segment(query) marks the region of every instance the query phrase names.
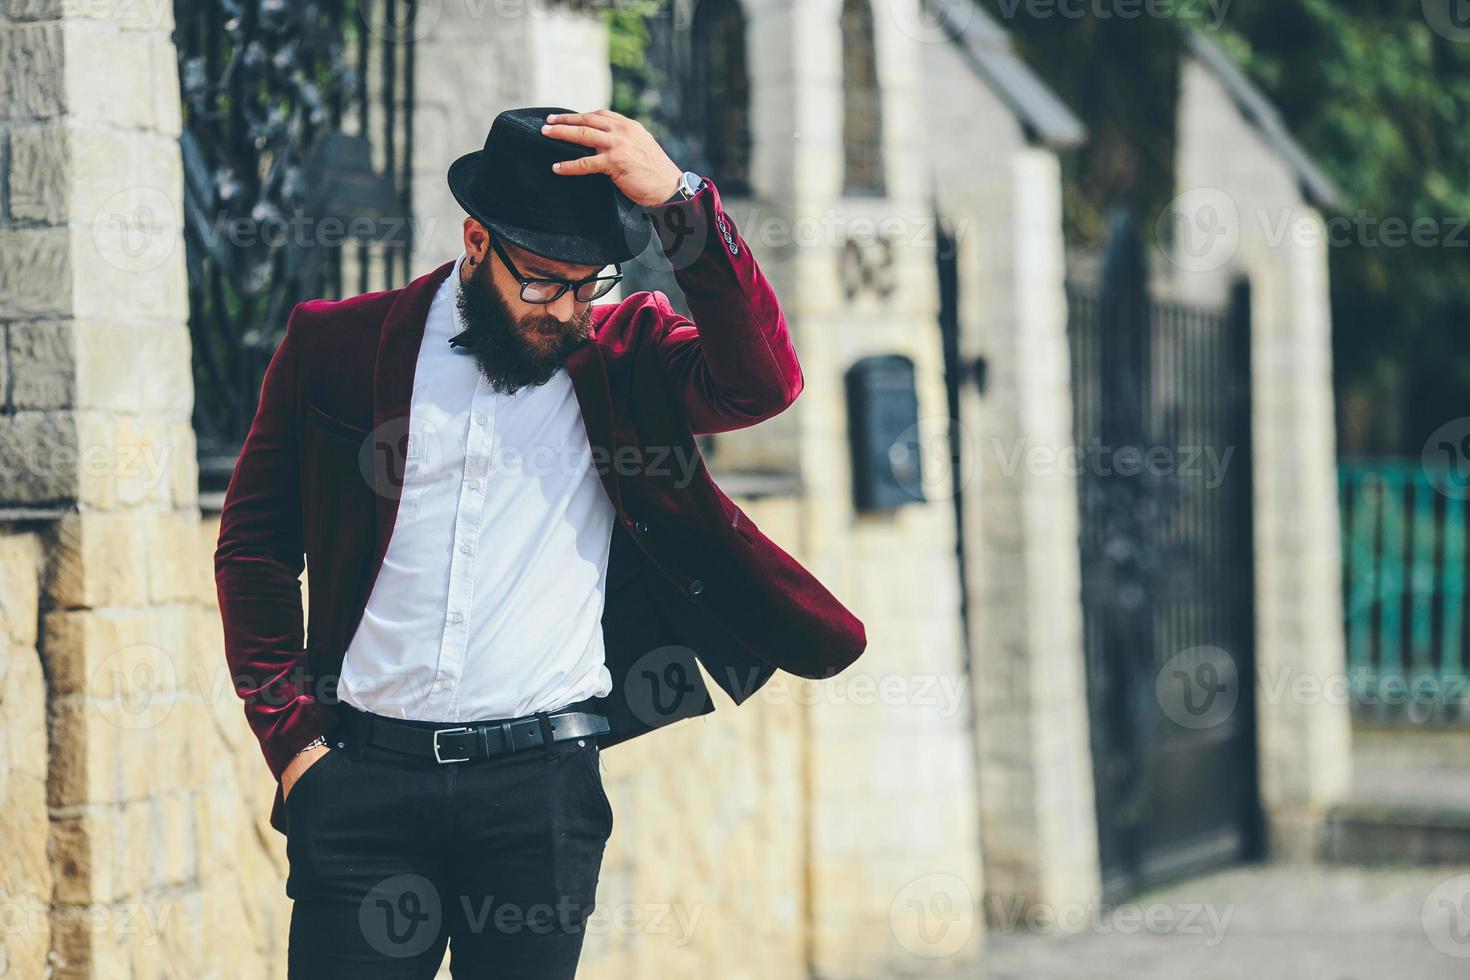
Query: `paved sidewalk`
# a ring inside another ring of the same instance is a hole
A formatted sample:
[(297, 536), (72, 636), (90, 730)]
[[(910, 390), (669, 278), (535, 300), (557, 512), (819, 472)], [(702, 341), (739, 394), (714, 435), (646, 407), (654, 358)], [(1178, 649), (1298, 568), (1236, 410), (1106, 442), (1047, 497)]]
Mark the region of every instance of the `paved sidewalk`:
[(991, 925), (980, 977), (986, 980), (1322, 980), (1464, 980), (1470, 976), (1470, 867), (1387, 869), (1269, 864), (1229, 870), (1135, 898), (1136, 914), (1119, 907), (1061, 909), (1060, 914), (1086, 926), (1081, 933), (1038, 935)]

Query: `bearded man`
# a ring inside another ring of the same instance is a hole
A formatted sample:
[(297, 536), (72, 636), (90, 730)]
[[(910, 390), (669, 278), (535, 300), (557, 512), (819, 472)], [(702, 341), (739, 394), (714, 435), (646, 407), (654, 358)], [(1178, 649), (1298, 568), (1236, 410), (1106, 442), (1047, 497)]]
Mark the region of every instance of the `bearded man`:
[[(614, 814), (600, 774), (602, 750), (713, 708), (699, 665), (739, 705), (780, 669), (813, 679), (847, 668), (867, 646), (863, 624), (716, 487), (693, 437), (752, 426), (788, 408), (804, 381), (779, 303), (709, 180), (679, 169), (642, 125), (617, 113), (534, 106), (499, 113), (482, 147), (451, 164), (447, 183), (465, 212), (462, 254), (397, 290), (297, 304), (265, 375), (259, 406), (225, 497), (215, 564), (228, 664), (277, 788), (270, 824), (286, 835), (292, 978), (431, 978), (447, 950), (454, 977), (573, 978)], [(686, 296), (693, 319), (678, 314), (661, 291), (594, 306), (656, 234)], [(305, 625), (299, 577), (305, 569), (312, 591)]]

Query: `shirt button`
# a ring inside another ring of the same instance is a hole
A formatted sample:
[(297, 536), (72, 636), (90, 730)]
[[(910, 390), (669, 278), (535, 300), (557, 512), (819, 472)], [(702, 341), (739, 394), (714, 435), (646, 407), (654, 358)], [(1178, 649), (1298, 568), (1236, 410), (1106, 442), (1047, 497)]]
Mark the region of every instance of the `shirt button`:
[(449, 617), (449, 621), (454, 624), (459, 624), (462, 620), (462, 615), (457, 612), (452, 612)]
[(487, 425), (487, 417), (483, 414), (477, 414), (475, 417), (475, 423), (483, 427), (483, 426)]
[(467, 488), (473, 491), (478, 491), (480, 487), (480, 481), (477, 479), (471, 479), (466, 482)]
[(468, 544), (462, 544), (459, 549), (460, 553), (468, 555), (472, 552), (472, 547)]
[(702, 594), (704, 590), (703, 582), (698, 579), (692, 579), (688, 585), (687, 590), (690, 595), (697, 596)]

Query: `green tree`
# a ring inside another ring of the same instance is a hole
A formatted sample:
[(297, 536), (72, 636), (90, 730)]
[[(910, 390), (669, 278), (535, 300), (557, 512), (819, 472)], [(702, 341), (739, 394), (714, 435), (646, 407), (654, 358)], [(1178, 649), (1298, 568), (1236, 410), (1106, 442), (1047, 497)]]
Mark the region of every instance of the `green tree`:
[[(1426, 21), (1423, 4), (1382, 0), (1277, 0), (1271, 3), (1231, 5), (1215, 36), (1276, 104), (1295, 136), (1343, 190), (1331, 252), (1334, 349), (1340, 440), (1345, 451), (1417, 454), (1425, 438), (1444, 421), (1470, 413), (1470, 229), (1464, 226), (1470, 215), (1470, 41), (1446, 38)], [(1177, 70), (1183, 30), (1203, 28), (1184, 14), (1211, 15), (1204, 3), (1179, 4), (1173, 17), (1062, 16), (1057, 6), (990, 0), (985, 4), (1012, 33), (1023, 55), (1089, 125), (1090, 142), (1064, 164), (1067, 235), (1072, 244), (1098, 244), (1109, 208), (1129, 203), (1146, 215), (1157, 214), (1172, 193)], [(1413, 244), (1410, 232), (1417, 230), (1433, 244)]]

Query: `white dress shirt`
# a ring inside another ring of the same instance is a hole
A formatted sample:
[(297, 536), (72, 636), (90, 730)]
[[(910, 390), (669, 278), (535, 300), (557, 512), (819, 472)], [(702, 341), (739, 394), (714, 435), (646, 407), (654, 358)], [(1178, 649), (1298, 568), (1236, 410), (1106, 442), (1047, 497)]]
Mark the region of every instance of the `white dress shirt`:
[(414, 375), (406, 471), (393, 534), (360, 624), (346, 649), (338, 696), (360, 709), (401, 718), (461, 722), (520, 716), (612, 691), (601, 626), (614, 510), (595, 470), (580, 408), (569, 376), (563, 367), (545, 384), (505, 396), (488, 385), (469, 350), (449, 347), (448, 340), (463, 329), (456, 304), (464, 252), (432, 301)]

